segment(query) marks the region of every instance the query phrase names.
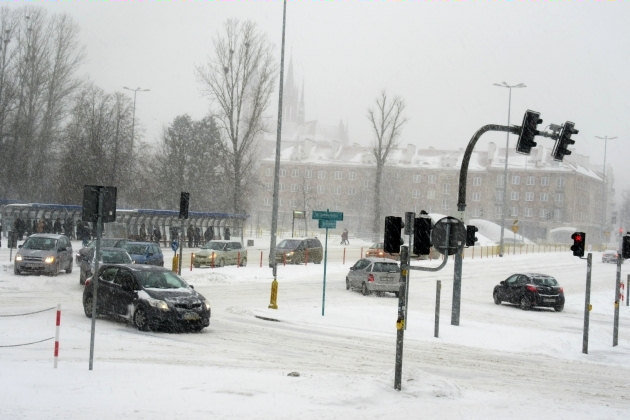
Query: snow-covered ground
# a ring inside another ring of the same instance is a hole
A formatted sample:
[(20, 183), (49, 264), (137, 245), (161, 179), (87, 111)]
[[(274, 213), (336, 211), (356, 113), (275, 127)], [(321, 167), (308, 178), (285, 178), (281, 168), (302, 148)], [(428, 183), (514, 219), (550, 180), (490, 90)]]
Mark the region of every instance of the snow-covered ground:
[[(365, 296), (345, 289), (345, 275), (365, 244), (354, 240), (345, 250), (330, 238), (324, 300), (324, 264), (278, 267), (278, 310), (268, 309), (272, 277), (264, 250), (251, 249), (247, 268), (184, 269), (183, 277), (210, 300), (212, 308), (211, 326), (199, 333), (139, 332), (130, 325), (99, 318), (96, 323), (93, 371), (89, 367), (91, 321), (83, 313), (78, 269), (56, 277), (14, 276), (7, 248), (0, 248), (0, 419), (240, 418), (249, 419), (366, 419), (473, 418), (626, 419), (630, 410), (630, 308), (621, 302), (618, 346), (612, 347), (616, 265), (601, 263), (599, 252), (593, 254), (589, 354), (582, 354), (586, 263), (567, 252), (509, 255), (499, 258), (464, 258), (460, 326), (451, 325), (453, 260), (439, 272), (411, 271), (408, 325), (405, 334), (401, 392), (394, 389), (397, 299), (392, 296)], [(509, 305), (494, 305), (491, 294), (493, 286), (515, 271), (537, 271), (554, 275), (564, 288), (567, 301), (563, 312), (541, 309), (525, 311)], [(53, 340), (11, 347), (55, 336), (55, 310), (12, 317), (60, 305), (62, 309), (58, 368), (53, 368)], [(434, 337), (436, 280), (442, 280), (439, 337)], [(622, 280), (627, 279), (630, 264), (622, 265)], [(412, 264), (438, 265), (438, 261), (420, 261)], [(174, 253), (164, 249), (168, 261)], [(264, 253), (261, 268), (258, 253)]]

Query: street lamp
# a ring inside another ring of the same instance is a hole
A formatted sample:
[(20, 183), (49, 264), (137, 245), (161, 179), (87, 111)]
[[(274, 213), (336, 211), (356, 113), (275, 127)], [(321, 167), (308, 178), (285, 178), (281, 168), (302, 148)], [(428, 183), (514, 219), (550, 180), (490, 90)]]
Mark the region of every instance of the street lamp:
[[(502, 257), (504, 249), (504, 239), (505, 219), (507, 211), (507, 199), (508, 167), (509, 134), (509, 130), (506, 134), (505, 163), (504, 170), (503, 195), (503, 203), (501, 224), (499, 256)], [(526, 84), (521, 83), (510, 85), (504, 81), (503, 82), (492, 84), (495, 86), (508, 88), (509, 92), (508, 109), (508, 118), (507, 125), (509, 128), (510, 124), (511, 98), (511, 92), (512, 88), (525, 88)]]
[(133, 152), (134, 133), (135, 125), (135, 116), (136, 100), (136, 96), (138, 92), (146, 92), (151, 90), (149, 89), (143, 89), (139, 87), (132, 89), (125, 86), (122, 88), (134, 92), (133, 110), (132, 113), (132, 123), (131, 144), (131, 151)]
[(603, 210), (602, 213), (601, 238), (603, 244), (605, 235), (605, 231), (606, 221), (605, 222), (607, 206), (606, 187), (606, 160), (607, 144), (607, 140), (612, 140), (617, 138), (616, 136), (612, 137), (605, 136), (601, 137), (599, 136), (595, 136), (596, 138), (604, 140), (604, 153), (603, 168), (602, 191)]

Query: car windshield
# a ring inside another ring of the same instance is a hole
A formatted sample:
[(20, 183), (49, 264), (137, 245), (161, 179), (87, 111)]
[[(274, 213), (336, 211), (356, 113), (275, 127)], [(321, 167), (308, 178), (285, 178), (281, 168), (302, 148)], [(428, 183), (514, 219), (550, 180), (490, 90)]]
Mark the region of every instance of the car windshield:
[(52, 238), (34, 237), (29, 237), (23, 245), (23, 249), (40, 250), (52, 250), (56, 248), (57, 240)]
[(210, 241), (203, 246), (202, 249), (219, 250), (223, 250), (226, 244), (225, 243), (217, 242)]
[(301, 242), (301, 240), (289, 239), (285, 239), (280, 242), (277, 246), (277, 248), (288, 249), (294, 249), (298, 247)]
[(534, 277), (532, 279), (535, 285), (544, 286), (556, 286), (559, 284), (558, 283), (555, 278), (551, 277)]
[(143, 255), (147, 253), (147, 246), (142, 244), (126, 244), (125, 248), (129, 254), (139, 255)]
[(373, 272), (399, 272), (399, 267), (396, 263), (376, 262), (373, 267)]
[(124, 264), (131, 263), (132, 261), (131, 257), (126, 251), (122, 250), (118, 251), (114, 250), (102, 250), (101, 253), (101, 261), (105, 263), (120, 264)]
[(155, 272), (143, 271), (137, 273), (137, 277), (140, 281), (141, 285), (145, 288), (169, 289), (188, 288), (188, 285), (174, 273), (170, 271), (165, 271)]
[(383, 243), (375, 243), (369, 248), (372, 249), (382, 249), (383, 247)]

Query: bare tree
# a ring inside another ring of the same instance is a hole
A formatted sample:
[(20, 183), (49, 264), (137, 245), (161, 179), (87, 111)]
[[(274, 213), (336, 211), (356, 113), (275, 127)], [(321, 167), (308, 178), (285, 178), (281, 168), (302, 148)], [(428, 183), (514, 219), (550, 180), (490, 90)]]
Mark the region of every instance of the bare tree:
[(204, 91), (218, 108), (215, 115), (221, 132), (222, 144), (221, 152), (225, 168), (225, 173), (232, 186), (231, 192), (232, 210), (237, 213), (244, 212), (246, 208), (245, 198), (249, 195), (247, 189), (249, 179), (252, 175), (253, 155), (256, 138), (264, 129), (262, 116), (268, 105), (270, 96), (274, 88), (274, 76), (276, 69), (269, 44), (265, 36), (259, 32), (255, 24), (249, 21), (242, 23), (237, 20), (228, 20), (225, 24), (223, 33), (214, 39), (214, 56), (209, 59), (207, 65), (197, 67), (197, 73), (204, 87)]
[(381, 186), (384, 168), (390, 153), (394, 149), (398, 146), (398, 140), (402, 127), (407, 120), (402, 114), (405, 108), (405, 104), (402, 98), (396, 95), (393, 99), (388, 97), (387, 93), (383, 89), (376, 101), (376, 107), (368, 109), (368, 118), (374, 131), (375, 139), (372, 149), (376, 162), (376, 168), (374, 198), (374, 214), (373, 233), (375, 241), (378, 234), (382, 230), (381, 213)]

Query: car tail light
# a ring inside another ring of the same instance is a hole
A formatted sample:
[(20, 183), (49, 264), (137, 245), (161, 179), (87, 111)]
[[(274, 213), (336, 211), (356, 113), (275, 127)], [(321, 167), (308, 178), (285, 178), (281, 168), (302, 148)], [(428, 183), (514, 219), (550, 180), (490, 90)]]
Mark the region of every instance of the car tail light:
[(85, 286), (88, 286), (91, 282), (91, 278), (87, 279), (85, 282)]
[(531, 292), (537, 292), (537, 288), (533, 285), (528, 284), (527, 286), (526, 284), (526, 289)]
[(373, 274), (369, 274), (368, 277), (368, 282), (374, 282), (374, 276)]
[(558, 290), (559, 293), (563, 293), (564, 291), (562, 287), (559, 287)]

